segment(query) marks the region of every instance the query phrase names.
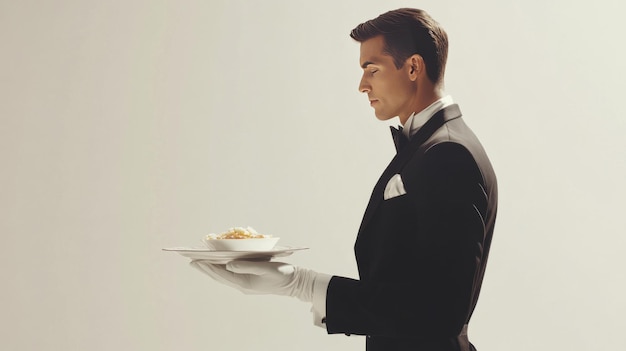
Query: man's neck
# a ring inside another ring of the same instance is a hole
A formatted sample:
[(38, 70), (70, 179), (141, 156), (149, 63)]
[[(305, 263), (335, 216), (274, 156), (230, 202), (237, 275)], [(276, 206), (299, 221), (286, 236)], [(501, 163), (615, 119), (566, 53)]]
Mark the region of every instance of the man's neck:
[(404, 114), (399, 115), (400, 122), (403, 126), (408, 119), (413, 113), (417, 114), (429, 106), (436, 101), (440, 99), (445, 95), (443, 91), (439, 89), (434, 89), (420, 94), (416, 98), (410, 109), (403, 113)]

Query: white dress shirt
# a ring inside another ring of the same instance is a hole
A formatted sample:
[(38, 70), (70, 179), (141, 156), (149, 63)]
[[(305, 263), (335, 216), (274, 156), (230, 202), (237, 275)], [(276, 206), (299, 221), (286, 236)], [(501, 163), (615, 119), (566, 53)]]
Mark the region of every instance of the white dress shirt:
[[(442, 109), (453, 104), (452, 96), (448, 95), (436, 101), (418, 113), (414, 113), (408, 118), (403, 127), (403, 132), (409, 139), (435, 114)], [(328, 286), (332, 277), (331, 275), (323, 274), (318, 274), (315, 279), (313, 289), (313, 299), (311, 312), (313, 313), (314, 323), (316, 326), (325, 327), (323, 321), (326, 314), (326, 295)]]
[(410, 139), (431, 117), (440, 110), (453, 104), (452, 96), (448, 95), (434, 102), (430, 105), (418, 113), (414, 113), (408, 118), (403, 127), (403, 132), (405, 136)]

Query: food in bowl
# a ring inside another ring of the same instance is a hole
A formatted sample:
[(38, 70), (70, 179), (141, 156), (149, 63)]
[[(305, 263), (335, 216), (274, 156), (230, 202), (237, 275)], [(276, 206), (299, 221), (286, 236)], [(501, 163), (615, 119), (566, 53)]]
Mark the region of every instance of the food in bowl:
[(244, 228), (238, 226), (220, 234), (208, 234), (203, 241), (209, 249), (229, 251), (266, 251), (274, 248), (279, 239), (270, 235), (260, 234), (250, 227)]
[(208, 234), (206, 238), (210, 240), (219, 239), (258, 239), (271, 237), (271, 235), (265, 235), (257, 233), (254, 229), (250, 227), (245, 228), (239, 227), (234, 228), (230, 228), (227, 232), (222, 233), (218, 235), (214, 234)]

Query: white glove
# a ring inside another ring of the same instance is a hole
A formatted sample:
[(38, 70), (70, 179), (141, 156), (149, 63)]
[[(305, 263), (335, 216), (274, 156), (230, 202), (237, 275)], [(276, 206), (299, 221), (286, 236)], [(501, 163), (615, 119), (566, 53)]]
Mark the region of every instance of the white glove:
[(212, 264), (206, 261), (200, 260), (194, 260), (189, 264), (220, 282), (235, 288), (246, 294), (270, 294), (296, 297), (301, 300), (307, 302), (313, 302), (313, 297), (314, 287), (316, 276), (322, 275), (311, 270), (300, 268), (286, 263), (265, 261), (261, 262), (253, 261), (232, 261), (224, 265)]

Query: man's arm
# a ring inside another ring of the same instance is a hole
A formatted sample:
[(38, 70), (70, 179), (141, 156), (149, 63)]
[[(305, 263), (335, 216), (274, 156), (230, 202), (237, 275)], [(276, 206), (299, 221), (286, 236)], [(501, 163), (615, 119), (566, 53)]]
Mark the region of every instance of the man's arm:
[(453, 143), (444, 143), (432, 147), (420, 162), (408, 164), (402, 174), (407, 194), (396, 199), (384, 201), (378, 209), (368, 244), (358, 254), (365, 255), (369, 266), (361, 280), (333, 277), (327, 291), (326, 325), (329, 333), (342, 333), (392, 336), (449, 336), (458, 333), (467, 319), (475, 275), (481, 259), (484, 227), (479, 206), (486, 204), (480, 185), (480, 173), (472, 156), (463, 146)]

